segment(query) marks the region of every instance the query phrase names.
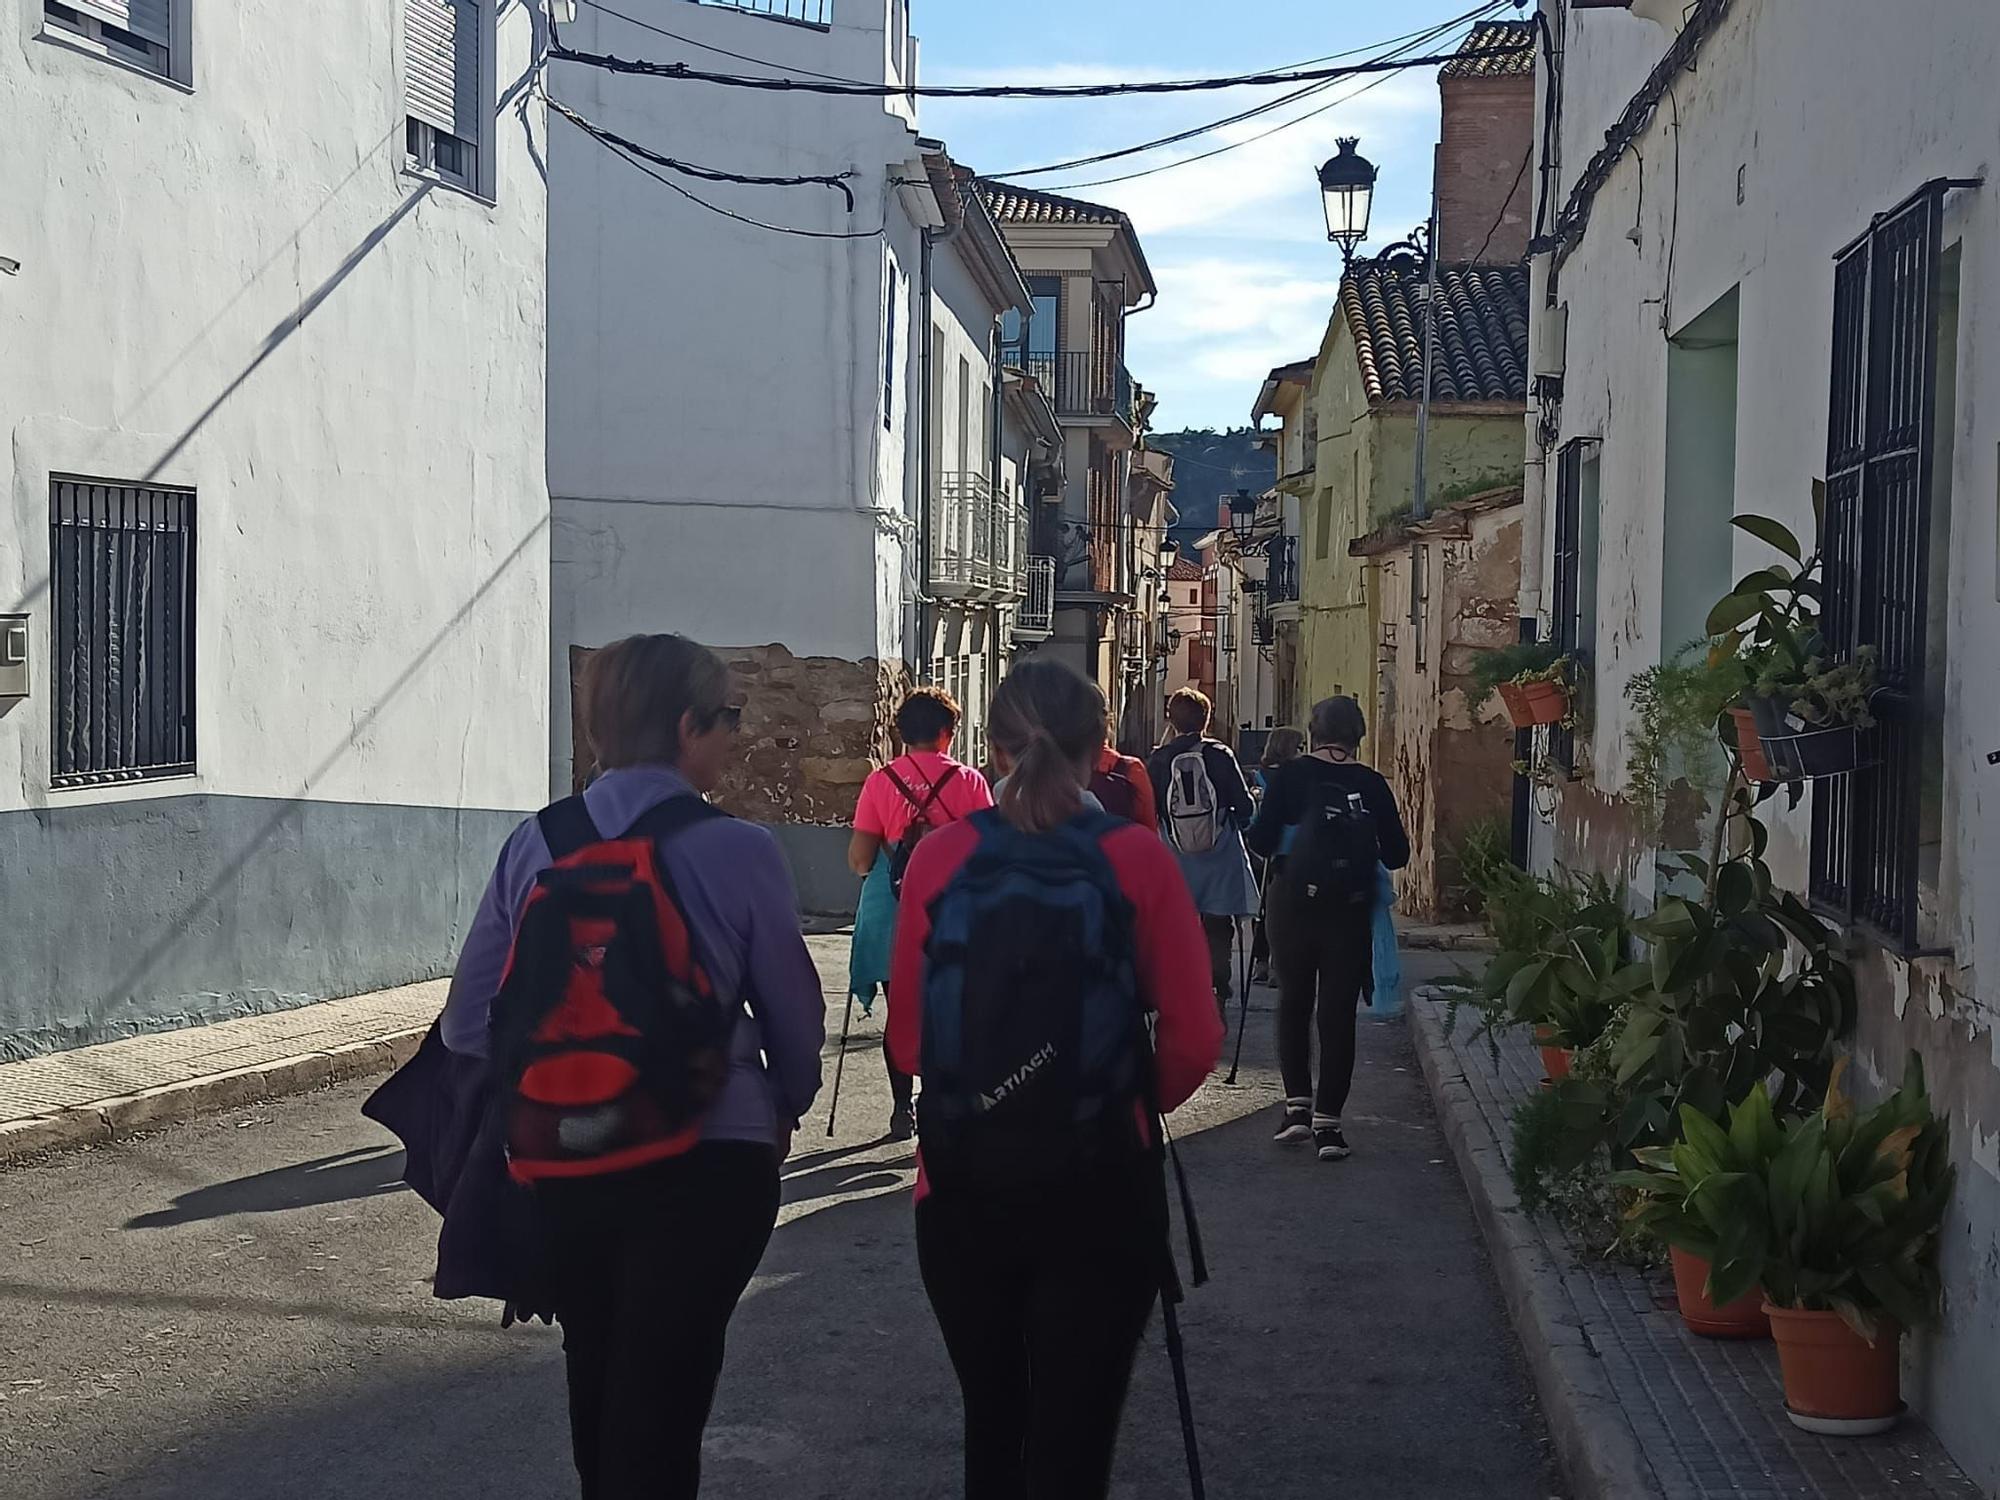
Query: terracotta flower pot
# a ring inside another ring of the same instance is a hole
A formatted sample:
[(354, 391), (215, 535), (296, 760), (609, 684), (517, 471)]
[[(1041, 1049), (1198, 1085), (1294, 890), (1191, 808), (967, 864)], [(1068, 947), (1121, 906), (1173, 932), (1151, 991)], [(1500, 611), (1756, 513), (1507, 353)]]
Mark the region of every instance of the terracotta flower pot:
[(1898, 1421), (1904, 1409), (1900, 1395), (1900, 1328), (1886, 1318), (1880, 1319), (1877, 1339), (1872, 1347), (1850, 1328), (1837, 1313), (1784, 1308), (1766, 1304), (1783, 1374), (1788, 1416), (1795, 1425), (1807, 1430), (1843, 1437), (1883, 1432)]
[(1573, 1071), (1574, 1051), (1560, 1045), (1553, 1033), (1545, 1028), (1537, 1028), (1534, 1037), (1542, 1058), (1548, 1083), (1553, 1084), (1569, 1077)]
[(1738, 706), (1729, 709), (1744, 774), (1751, 781), (1761, 783), (1773, 782), (1778, 779), (1765, 753), (1755, 714), (1748, 707)]
[(1764, 1297), (1759, 1289), (1723, 1307), (1717, 1308), (1706, 1291), (1712, 1263), (1675, 1247), (1671, 1251), (1671, 1261), (1681, 1315), (1690, 1330), (1705, 1337), (1742, 1339), (1771, 1337), (1771, 1323), (1764, 1310)]
[(1568, 713), (1568, 694), (1562, 683), (1553, 681), (1536, 681), (1527, 683), (1504, 682), (1498, 685), (1498, 691), (1516, 729), (1561, 723)]

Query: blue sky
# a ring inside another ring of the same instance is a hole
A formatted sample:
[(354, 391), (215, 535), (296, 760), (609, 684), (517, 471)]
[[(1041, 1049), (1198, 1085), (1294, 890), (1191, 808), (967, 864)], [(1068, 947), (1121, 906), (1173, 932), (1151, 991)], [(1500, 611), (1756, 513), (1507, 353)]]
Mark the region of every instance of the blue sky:
[[(1315, 353), (1338, 285), (1340, 256), (1327, 241), (1313, 171), (1342, 134), (1361, 136), (1360, 150), (1380, 167), (1370, 245), (1398, 240), (1425, 217), (1438, 114), (1435, 68), (1397, 74), (1313, 119), (1207, 161), (1131, 182), (1072, 189), (1074, 194), (1130, 213), (1162, 289), (1159, 304), (1130, 323), (1128, 360), (1137, 378), (1160, 395), (1158, 428), (1243, 425), (1266, 369)], [(1297, 63), (1406, 34), (1471, 10), (1477, 0), (1409, 0), (1393, 5), (1340, 0), (1016, 0), (1007, 4), (912, 0), (925, 83), (1072, 82), (1228, 74)], [(922, 129), (945, 140), (957, 159), (981, 171), (1005, 171), (1109, 150), (1235, 113), (1284, 90), (1245, 90), (1161, 98), (1024, 101), (924, 100)], [(1363, 77), (1216, 135), (1094, 169), (1027, 179), (1023, 185), (1065, 191), (1065, 185), (1152, 166), (1255, 133), (1376, 81)]]

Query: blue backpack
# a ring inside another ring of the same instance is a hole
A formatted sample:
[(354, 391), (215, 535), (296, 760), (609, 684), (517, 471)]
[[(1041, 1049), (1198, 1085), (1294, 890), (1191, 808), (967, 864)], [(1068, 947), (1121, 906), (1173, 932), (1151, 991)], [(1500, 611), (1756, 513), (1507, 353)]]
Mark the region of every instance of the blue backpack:
[(1103, 813), (1086, 813), (1045, 834), (1022, 833), (990, 809), (972, 816), (980, 843), (931, 906), (922, 1033), (923, 1090), (917, 1105), (926, 1170), (935, 1184), (1035, 1185), (1149, 1150), (1137, 1122), (1156, 1094), (1150, 1037), (1133, 958), (1133, 914), (1099, 841), (1123, 824)]

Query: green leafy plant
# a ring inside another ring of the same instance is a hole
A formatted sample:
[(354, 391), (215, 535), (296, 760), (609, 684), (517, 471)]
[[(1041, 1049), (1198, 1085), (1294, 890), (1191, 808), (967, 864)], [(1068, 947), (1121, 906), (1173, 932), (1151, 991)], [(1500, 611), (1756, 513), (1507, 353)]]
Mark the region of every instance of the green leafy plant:
[(1705, 641), (1686, 644), (1668, 660), (1639, 672), (1626, 686), (1626, 699), (1632, 715), (1624, 794), (1648, 827), (1658, 829), (1665, 812), (1670, 788), (1678, 780), (1710, 798), (1721, 792), (1727, 773), (1725, 760), (1716, 753), (1717, 741), (1729, 746), (1726, 711), (1743, 693), (1742, 671), (1732, 662), (1716, 660)]
[(1526, 876), (1488, 911), (1498, 948), (1478, 980), (1470, 981), (1453, 1008), (1470, 1003), (1483, 1017), (1482, 1033), (1517, 1025), (1531, 1025), (1548, 1036), (1550, 1044), (1573, 1048), (1587, 1047), (1601, 1035), (1620, 1004), (1645, 983), (1650, 971), (1631, 960), (1633, 926), (1623, 885), (1614, 886), (1600, 875), (1581, 876), (1566, 871), (1549, 880)]
[(1469, 915), (1481, 917), (1493, 909), (1496, 899), (1503, 904), (1509, 894), (1531, 878), (1514, 863), (1512, 831), (1509, 823), (1497, 815), (1486, 815), (1470, 820), (1457, 837), (1448, 844), (1445, 851), (1457, 873), (1456, 903)]
[(1711, 1261), (1710, 1295), (1719, 1306), (1741, 1298), (1761, 1284), (1774, 1306), (1836, 1312), (1862, 1337), (1873, 1343), (1884, 1315), (1907, 1328), (1932, 1319), (1940, 1303), (1935, 1244), (1953, 1186), (1946, 1126), (1931, 1109), (1920, 1059), (1912, 1052), (1901, 1088), (1873, 1109), (1859, 1113), (1841, 1091), (1837, 1069), (1819, 1110), (1786, 1122), (1761, 1084), (1730, 1112), (1726, 1128), (1692, 1106), (1683, 1109), (1682, 1138), (1675, 1146), (1640, 1152), (1638, 1170), (1616, 1174), (1609, 1183), (1642, 1194), (1632, 1218), (1665, 1241)]
[(1874, 721), (1869, 705), (1877, 684), (1877, 653), (1873, 646), (1860, 648), (1852, 661), (1836, 663), (1815, 655), (1795, 667), (1788, 659), (1773, 656), (1764, 660), (1749, 691), (1758, 696), (1777, 700), (1812, 729), (1848, 724), (1860, 729), (1873, 728)]
[(1514, 643), (1477, 652), (1469, 670), (1470, 685), (1466, 693), (1467, 707), (1474, 714), (1481, 712), (1502, 683), (1526, 684), (1539, 681), (1568, 681), (1568, 659), (1552, 641)]

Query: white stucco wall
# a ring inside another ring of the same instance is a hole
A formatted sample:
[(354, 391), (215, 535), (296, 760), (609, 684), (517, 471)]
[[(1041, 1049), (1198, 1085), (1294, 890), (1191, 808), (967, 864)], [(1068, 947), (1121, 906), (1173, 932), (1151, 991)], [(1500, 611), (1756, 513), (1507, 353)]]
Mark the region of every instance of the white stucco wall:
[[(1913, 1394), (1956, 1454), (1989, 1488), (2000, 1483), (2000, 1434), (1990, 1421), (1990, 1395), (2000, 1358), (2000, 1017), (1989, 986), (2000, 969), (2000, 800), (1985, 753), (2000, 742), (2000, 694), (1991, 642), (2000, 634), (1995, 444), (1977, 402), (2000, 378), (2000, 185), (1991, 178), (2000, 126), (2000, 33), (1989, 0), (1925, 0), (1923, 23), (1871, 0), (1741, 0), (1600, 194), (1583, 242), (1561, 268), (1557, 298), (1569, 308), (1562, 436), (1602, 439), (1597, 708), (1589, 771), (1596, 789), (1616, 793), (1628, 747), (1624, 683), (1674, 645), (1661, 629), (1667, 593), (1713, 597), (1771, 554), (1748, 537), (1735, 542), (1733, 565), (1710, 578), (1666, 577), (1667, 336), (1736, 289), (1739, 303), (1734, 510), (1770, 513), (1811, 534), (1810, 480), (1825, 473), (1834, 253), (1930, 178), (1987, 176), (1986, 186), (1947, 199), (1943, 244), (1962, 253), (1956, 405), (1940, 415), (1956, 436), (1951, 468), (1937, 475), (1934, 503), (1950, 512), (1948, 634), (1930, 649), (1948, 653), (1944, 738), (1945, 826), (1942, 939), (1950, 955), (1911, 963), (1869, 950), (1863, 960), (1862, 1072), (1892, 1078), (1908, 1045), (1924, 1050), (1940, 1102), (1950, 1111), (1962, 1176), (1945, 1248), (1947, 1331), (1920, 1341), (1911, 1364)], [(1563, 193), (1669, 38), (1661, 28), (1615, 11), (1588, 11), (1568, 19)], [(1586, 789), (1566, 798), (1555, 837), (1596, 862), (1622, 843), (1615, 810)], [(1775, 814), (1774, 864), (1787, 883), (1804, 887), (1809, 823), (1806, 808)]]
[[(306, 9), (278, 0), (180, 8), (185, 84), (149, 76), (42, 35), (41, 5), (7, 6), (0, 39), (7, 145), (0, 153), (0, 254), (22, 263), (0, 290), (0, 611), (31, 616), (32, 693), (0, 707), (0, 1053), (169, 1021), (290, 1003), (441, 972), (492, 852), (488, 834), (539, 802), (545, 781), (548, 623), (544, 384), (545, 133), (541, 111), (520, 86), (537, 51), (534, 19), (520, 0), (503, 0), (483, 58), (489, 202), (406, 171), (400, 0)], [(51, 791), (50, 480), (56, 473), (194, 489), (195, 774), (123, 787)]]
[[(0, 609), (33, 615), (35, 692), (0, 719), (0, 808), (201, 793), (499, 807), (532, 806), (545, 727), (547, 497), (543, 469), (543, 189), (525, 137), (542, 135), (541, 113), (516, 98), (494, 119), (498, 202), (489, 204), (405, 172), (399, 0), (371, 0), (309, 19), (283, 0), (243, 0), (196, 16), (192, 91), (41, 38), (40, 6), (11, 6), (0, 48), (9, 148), (0, 154), (0, 252), (23, 266), (0, 284)], [(56, 472), (197, 489), (197, 774), (128, 791), (49, 791), (49, 475)], [(532, 18), (515, 2), (499, 18), (498, 91), (507, 93), (531, 64)]]
[[(720, 647), (778, 642), (800, 655), (895, 659), (903, 656), (912, 441), (905, 408), (917, 385), (919, 236), (892, 181), (915, 152), (907, 102), (743, 91), (555, 66), (554, 95), (601, 126), (691, 162), (742, 172), (852, 173), (853, 213), (825, 186), (763, 187), (682, 181), (709, 202), (766, 222), (826, 234), (887, 232), (857, 239), (798, 238), (730, 221), (655, 182), (565, 121), (552, 121), (549, 478), (554, 501), (554, 641), (558, 656), (638, 630), (683, 630)], [(903, 22), (892, 0), (840, 0), (831, 29), (791, 25), (717, 7), (674, 4), (672, 28), (689, 37), (790, 67), (861, 79), (890, 80)], [(631, 57), (682, 56), (683, 48), (587, 6), (562, 34), (569, 46)], [(885, 300), (894, 288), (902, 396), (884, 422)], [(568, 779), (567, 707), (557, 715), (556, 781)], [(554, 701), (568, 704), (567, 672), (557, 671)]]

